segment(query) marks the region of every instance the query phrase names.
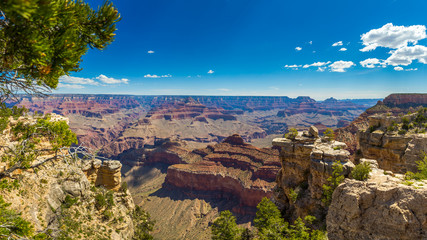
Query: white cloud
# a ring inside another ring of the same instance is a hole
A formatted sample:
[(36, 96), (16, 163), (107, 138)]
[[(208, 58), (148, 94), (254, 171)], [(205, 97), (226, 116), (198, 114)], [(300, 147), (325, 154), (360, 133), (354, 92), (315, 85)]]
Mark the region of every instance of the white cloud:
[(215, 73), (214, 72), (213, 70), (210, 70), (206, 73), (211, 74)]
[(108, 77), (102, 74), (95, 78), (98, 80), (106, 84), (119, 84), (121, 83), (128, 84), (129, 80), (127, 79), (121, 78), (123, 79), (117, 79)]
[(337, 61), (333, 63), (328, 67), (330, 67), (332, 72), (346, 72), (346, 68), (347, 69), (351, 67), (356, 65), (351, 61)]
[(402, 67), (398, 66), (393, 68), (395, 69), (393, 70), (398, 71), (403, 71), (404, 69)]
[(313, 43), (313, 41), (309, 41), (309, 44), (312, 45)]
[(327, 65), (331, 63), (330, 61), (326, 62), (316, 62), (312, 64), (308, 65), (309, 64), (304, 65), (303, 68), (315, 67), (319, 67)]
[(231, 91), (231, 89), (223, 88), (221, 88), (216, 90), (221, 91), (227, 92)]
[(62, 88), (75, 89), (81, 89), (85, 88), (84, 86), (76, 84), (65, 84), (59, 83), (58, 85), (58, 89)]
[(414, 60), (418, 60), (420, 63), (427, 64), (427, 47), (419, 45), (415, 45), (417, 46), (408, 46), (402, 47), (394, 51), (390, 52), (392, 55), (386, 60), (387, 64), (395, 66), (401, 65), (406, 66), (410, 65)]
[(295, 70), (299, 70), (297, 69), (303, 66), (301, 65), (297, 65), (293, 64), (295, 65), (287, 65), (283, 66), (286, 68), (290, 68)]
[(327, 67), (318, 67), (317, 71), (320, 72), (324, 72), (326, 68)]
[[(173, 76), (170, 74), (163, 75), (159, 75), (153, 74), (154, 75), (150, 74), (146, 74), (145, 76), (144, 74), (144, 78), (169, 78)], [(192, 76), (187, 76), (190, 77)]]
[(342, 48), (338, 51), (347, 51), (347, 48)]
[(386, 64), (384, 60), (382, 60), (375, 58), (369, 58), (367, 59), (360, 62), (360, 63), (362, 67), (369, 68), (382, 67), (386, 67)]
[(296, 47), (295, 50), (297, 51), (301, 51), (303, 49), (300, 47)]
[(150, 54), (154, 54), (156, 52), (152, 50), (150, 50), (146, 53)]
[(71, 76), (64, 75), (59, 78), (59, 81), (63, 83), (76, 84), (94, 85), (98, 85), (100, 84), (92, 79), (88, 78), (73, 77)]
[(335, 47), (336, 46), (342, 46), (343, 44), (343, 42), (341, 41), (339, 41), (334, 43), (331, 45)]
[(417, 71), (419, 69), (417, 68), (412, 68), (408, 69), (405, 69), (405, 71)]
[(361, 39), (363, 42), (364, 48), (359, 51), (365, 52), (369, 51), (374, 50), (378, 47), (384, 47), (394, 49), (396, 49), (407, 46), (410, 43), (416, 45), (419, 40), (427, 38), (426, 31), (426, 27), (422, 25), (413, 25), (408, 27), (402, 26), (395, 26), (391, 22), (378, 29), (373, 29), (366, 33), (361, 35)]

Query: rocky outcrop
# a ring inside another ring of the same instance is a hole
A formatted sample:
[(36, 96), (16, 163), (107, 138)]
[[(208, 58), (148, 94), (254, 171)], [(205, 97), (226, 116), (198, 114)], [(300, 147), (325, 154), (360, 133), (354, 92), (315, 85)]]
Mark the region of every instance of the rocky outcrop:
[(348, 175), (354, 166), (349, 160), (349, 152), (345, 150), (346, 145), (340, 142), (334, 141), (329, 142), (316, 136), (314, 127), (312, 127), (311, 134), (308, 132), (300, 133), (295, 139), (277, 138), (273, 140), (273, 146), (281, 148), (280, 157), (282, 166), (277, 177), (277, 190), (273, 199), (276, 203), (286, 214), (288, 219), (292, 221), (299, 217), (303, 217), (310, 214), (315, 216), (319, 219), (323, 219), (326, 213), (326, 210), (323, 205), (321, 200), (323, 191), (322, 185), (327, 183), (327, 179), (333, 172), (332, 166), (334, 162), (340, 162), (344, 168), (344, 175)]
[[(423, 133), (415, 133), (419, 131), (415, 126), (411, 127), (416, 131), (410, 131), (402, 130), (402, 119), (406, 119), (410, 124), (407, 124), (408, 126), (413, 123), (418, 116), (424, 116), (424, 113), (416, 113), (398, 117), (392, 116), (388, 116), (384, 114), (375, 115), (368, 117), (370, 127), (366, 130), (359, 133), (359, 141), (361, 153), (361, 157), (378, 160), (379, 168), (392, 171), (396, 173), (404, 173), (408, 171), (417, 172), (417, 166), (416, 162), (420, 160), (422, 156), (427, 150), (427, 135)], [(419, 124), (423, 124), (421, 121)]]
[(425, 181), (420, 181), (412, 184), (404, 185), (402, 180), (403, 176), (399, 175), (394, 176), (389, 172), (377, 168), (375, 161), (370, 160), (373, 170), (368, 181), (359, 181), (351, 179), (347, 179), (334, 191), (331, 205), (330, 205), (327, 217), (327, 230), (329, 239), (344, 240), (373, 239), (381, 239), (388, 240), (401, 239), (405, 240), (414, 239), (427, 239), (427, 200), (427, 189)]
[(82, 170), (86, 175), (89, 181), (96, 186), (102, 186), (107, 189), (115, 191), (119, 190), (121, 183), (121, 169), (122, 165), (119, 161), (109, 160), (102, 161), (97, 159), (93, 159), (85, 162), (83, 164)]
[[(2, 186), (9, 186), (0, 188), (0, 194), (5, 201), (11, 204), (9, 208), (21, 214), (22, 218), (30, 222), (36, 232), (44, 232), (49, 234), (52, 239), (67, 237), (73, 239), (84, 237), (88, 239), (96, 238), (115, 239), (131, 239), (135, 231), (132, 218), (129, 214), (135, 207), (132, 197), (128, 191), (113, 192), (108, 193), (108, 189), (116, 190), (120, 183), (120, 163), (116, 161), (106, 161), (101, 165), (99, 161), (85, 162), (68, 156), (66, 151), (60, 151), (55, 159), (55, 153), (51, 149), (50, 143), (42, 139), (35, 147), (41, 151), (30, 165), (38, 167), (26, 169), (19, 169), (12, 172), (12, 178), (1, 176)], [(16, 143), (7, 128), (0, 136), (0, 143), (1, 149), (14, 146)], [(96, 196), (105, 196), (111, 194), (108, 210), (105, 206), (96, 205)], [(26, 116), (10, 122), (21, 121), (30, 124), (35, 121), (32, 117)], [(94, 187), (93, 184), (99, 179), (107, 189)], [(10, 167), (7, 163), (0, 168), (0, 172)], [(50, 121), (63, 120), (63, 118), (53, 116)], [(0, 159), (4, 157), (4, 151), (0, 150)]]

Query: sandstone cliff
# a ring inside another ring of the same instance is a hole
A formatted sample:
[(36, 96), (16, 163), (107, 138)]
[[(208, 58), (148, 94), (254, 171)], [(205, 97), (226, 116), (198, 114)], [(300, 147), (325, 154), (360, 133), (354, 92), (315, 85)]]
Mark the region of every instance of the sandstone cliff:
[(343, 149), (347, 146), (343, 143), (335, 141), (327, 141), (318, 137), (318, 133), (316, 127), (311, 127), (309, 132), (300, 133), (295, 139), (277, 138), (273, 140), (273, 145), (280, 148), (280, 158), (282, 165), (276, 180), (277, 184), (276, 190), (273, 199), (289, 220), (293, 222), (298, 217), (304, 217), (308, 215), (313, 215), (322, 222), (326, 214), (326, 210), (321, 200), (323, 191), (322, 185), (326, 183), (327, 178), (332, 174), (332, 166), (334, 162), (339, 161), (344, 166), (344, 175), (348, 175), (354, 166), (349, 160), (349, 152)]
[(239, 135), (234, 135), (227, 138), (221, 143), (209, 146), (204, 149), (193, 150), (193, 153), (201, 156), (203, 160), (187, 164), (177, 164), (169, 167), (165, 181), (166, 188), (171, 186), (181, 188), (190, 195), (202, 197), (221, 198), (238, 199), (238, 205), (233, 208), (233, 212), (242, 213), (254, 214), (256, 206), (263, 197), (271, 197), (274, 184), (275, 177), (279, 169), (280, 164), (278, 160), (278, 151), (273, 149), (260, 149), (247, 144)]
[(425, 123), (427, 120), (427, 115), (422, 108), (419, 112), (401, 116), (388, 116), (385, 114), (379, 114), (368, 117), (370, 127), (366, 130), (359, 133), (359, 141), (361, 153), (361, 157), (378, 160), (380, 169), (389, 170), (398, 173), (404, 173), (408, 171), (417, 172), (417, 166), (416, 162), (420, 160), (422, 156), (427, 150), (427, 137), (425, 133)]
[(364, 182), (351, 179), (347, 179), (334, 191), (332, 203), (330, 205), (327, 217), (327, 229), (329, 239), (344, 240), (369, 239), (382, 239), (386, 240), (403, 239), (427, 239), (427, 200), (427, 192), (426, 181), (411, 182), (403, 181), (403, 175), (395, 175), (378, 168), (376, 161), (372, 160), (366, 160), (370, 162), (373, 169), (368, 180)]

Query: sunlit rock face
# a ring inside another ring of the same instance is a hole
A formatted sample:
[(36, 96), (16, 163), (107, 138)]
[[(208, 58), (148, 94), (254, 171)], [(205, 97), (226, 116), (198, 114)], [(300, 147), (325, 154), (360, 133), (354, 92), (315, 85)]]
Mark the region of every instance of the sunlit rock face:
[(327, 230), (329, 239), (345, 240), (368, 239), (383, 239), (387, 240), (398, 239), (427, 239), (427, 199), (427, 186), (425, 181), (416, 182), (410, 186), (404, 184), (403, 175), (395, 174), (379, 169), (376, 160), (365, 160), (371, 162), (372, 171), (370, 177), (367, 181), (359, 181), (351, 179), (347, 179), (334, 191), (331, 205), (330, 205), (327, 217)]
[(315, 127), (311, 127), (310, 131), (301, 133), (293, 139), (277, 138), (273, 140), (273, 145), (280, 148), (280, 158), (282, 165), (276, 180), (277, 184), (276, 190), (273, 199), (276, 203), (285, 213), (287, 218), (292, 221), (299, 217), (304, 217), (308, 215), (313, 215), (320, 219), (324, 219), (327, 211), (321, 201), (323, 192), (322, 185), (327, 183), (327, 178), (333, 173), (332, 164), (338, 161), (343, 165), (344, 175), (348, 176), (354, 165), (349, 159), (350, 153), (344, 149), (347, 147), (344, 143), (322, 139), (316, 135)]

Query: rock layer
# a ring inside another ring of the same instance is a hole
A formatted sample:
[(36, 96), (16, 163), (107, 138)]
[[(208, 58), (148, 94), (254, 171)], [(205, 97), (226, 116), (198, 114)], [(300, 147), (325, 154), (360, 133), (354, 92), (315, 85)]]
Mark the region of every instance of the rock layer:
[(245, 143), (241, 137), (236, 134), (225, 139), (224, 142), (202, 149), (194, 150), (193, 153), (199, 155), (202, 160), (187, 164), (179, 164), (173, 165), (168, 168), (165, 183), (166, 187), (170, 186), (177, 187), (185, 191), (189, 195), (201, 197), (238, 199), (237, 205), (232, 211), (243, 214), (254, 214), (256, 205), (260, 202), (263, 197), (270, 197), (275, 184), (274, 181), (280, 165), (278, 158), (278, 151), (274, 149), (260, 149)]
[(304, 217), (309, 214), (315, 216), (319, 219), (322, 219), (326, 211), (321, 201), (323, 191), (322, 185), (326, 183), (326, 179), (332, 174), (332, 166), (334, 162), (339, 161), (344, 166), (344, 175), (348, 175), (354, 166), (349, 160), (349, 152), (343, 149), (347, 146), (343, 143), (334, 141), (329, 142), (313, 135), (305, 135), (300, 133), (295, 139), (277, 138), (273, 140), (273, 145), (281, 148), (280, 157), (282, 166), (277, 178), (277, 189), (274, 200), (281, 209), (286, 212), (287, 218), (292, 221), (299, 217)]

